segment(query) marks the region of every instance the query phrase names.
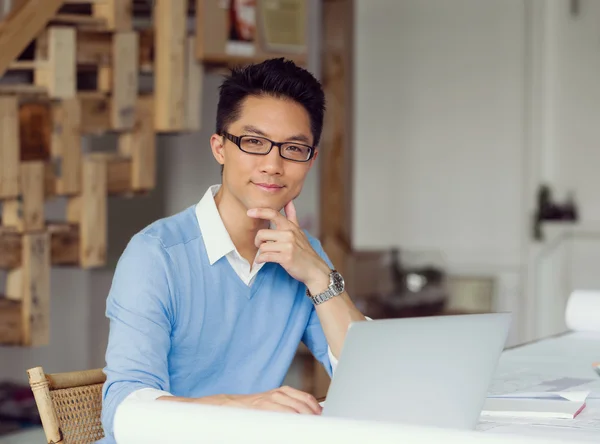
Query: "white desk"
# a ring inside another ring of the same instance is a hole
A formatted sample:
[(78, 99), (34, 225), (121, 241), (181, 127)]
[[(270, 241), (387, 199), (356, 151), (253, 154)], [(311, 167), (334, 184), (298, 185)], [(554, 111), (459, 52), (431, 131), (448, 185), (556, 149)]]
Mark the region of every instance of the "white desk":
[(543, 381), (556, 380), (556, 384), (563, 385), (562, 389), (577, 383), (578, 379), (588, 380), (586, 387), (592, 390), (588, 399), (586, 409), (574, 420), (537, 420), (533, 422), (521, 419), (494, 420), (484, 419), (477, 429), (485, 433), (496, 434), (517, 434), (523, 436), (549, 437), (586, 442), (600, 442), (600, 377), (592, 368), (591, 363), (600, 361), (600, 333), (570, 333), (565, 335), (544, 340), (505, 351), (501, 357), (491, 390), (523, 389)]
[[(469, 444), (525, 444), (555, 442), (567, 442), (575, 444), (582, 442), (600, 442), (600, 378), (591, 368), (591, 363), (600, 360), (600, 334), (592, 335), (579, 333), (550, 339), (504, 352), (499, 363), (496, 382), (502, 381), (504, 392), (509, 385), (505, 375), (519, 373), (517, 378), (508, 381), (515, 390), (545, 380), (556, 380), (564, 378), (581, 378), (589, 381), (588, 388), (594, 390), (584, 411), (576, 419), (544, 424), (538, 421), (536, 426), (519, 420), (491, 423), (482, 421), (478, 431), (461, 431), (365, 421), (355, 421), (306, 415), (287, 415), (279, 413), (217, 407), (197, 404), (142, 402), (124, 405), (115, 427), (120, 444), (158, 444), (166, 441), (209, 443), (280, 444), (283, 440), (289, 444), (324, 443), (342, 442), (346, 444), (362, 444), (372, 442), (382, 444), (406, 442), (413, 444), (428, 444), (432, 442), (443, 442)], [(509, 438), (507, 434), (517, 435)]]

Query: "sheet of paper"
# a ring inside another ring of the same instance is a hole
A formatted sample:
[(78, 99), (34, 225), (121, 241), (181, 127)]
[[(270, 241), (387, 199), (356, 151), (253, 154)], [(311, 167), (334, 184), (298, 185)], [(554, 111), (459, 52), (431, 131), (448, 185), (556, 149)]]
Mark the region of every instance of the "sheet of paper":
[(584, 402), (589, 395), (589, 391), (566, 391), (560, 392), (548, 391), (546, 392), (520, 392), (490, 396), (487, 398), (514, 399), (535, 399), (557, 401), (565, 401)]
[(540, 429), (543, 433), (544, 428), (552, 427), (556, 429), (578, 431), (584, 431), (591, 436), (595, 436), (596, 442), (600, 442), (600, 400), (592, 400), (587, 403), (586, 408), (575, 419), (555, 419), (539, 418), (517, 417), (504, 417), (500, 418), (482, 417), (477, 427), (478, 431), (486, 432), (491, 431), (496, 431), (495, 429), (500, 427), (505, 428), (512, 425), (518, 425), (522, 430), (530, 429), (530, 436), (539, 435)]
[(482, 416), (477, 430), (491, 434), (502, 433), (533, 437), (570, 439), (600, 443), (600, 379), (592, 367), (593, 362), (600, 361), (600, 334), (591, 332), (574, 332), (548, 339), (504, 352), (499, 362), (498, 367), (488, 392), (489, 396), (500, 395), (518, 395), (522, 393), (581, 392), (589, 391), (585, 408), (576, 418), (570, 419), (535, 418), (521, 417), (507, 417), (499, 418)]
[(600, 398), (600, 378), (596, 377), (589, 378), (567, 377), (557, 377), (545, 371), (540, 372), (533, 369), (524, 369), (517, 371), (496, 375), (493, 380), (488, 391), (488, 396), (496, 396), (530, 392), (528, 393), (579, 392), (588, 392), (587, 398), (593, 399)]

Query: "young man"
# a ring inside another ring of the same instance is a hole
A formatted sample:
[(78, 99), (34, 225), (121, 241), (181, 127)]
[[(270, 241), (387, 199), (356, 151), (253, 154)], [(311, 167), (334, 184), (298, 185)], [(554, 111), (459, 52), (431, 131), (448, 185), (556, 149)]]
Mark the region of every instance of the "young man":
[(133, 399), (190, 402), (319, 415), (321, 409), (313, 396), (288, 387), (280, 387), (302, 340), (331, 376), (351, 322), (365, 320), (344, 289), (342, 277), (336, 272), (317, 240), (299, 228), (293, 201), (300, 193), (305, 179), (315, 160), (322, 129), (325, 100), (320, 84), (310, 73), (283, 59), (274, 59), (233, 71), (221, 86), (217, 114), (216, 132), (210, 139), (212, 153), (222, 168), (222, 184), (210, 187), (199, 203), (173, 216), (155, 222), (133, 237), (118, 263), (105, 310), (110, 324), (102, 418), (106, 436), (112, 436), (115, 412), (120, 403)]

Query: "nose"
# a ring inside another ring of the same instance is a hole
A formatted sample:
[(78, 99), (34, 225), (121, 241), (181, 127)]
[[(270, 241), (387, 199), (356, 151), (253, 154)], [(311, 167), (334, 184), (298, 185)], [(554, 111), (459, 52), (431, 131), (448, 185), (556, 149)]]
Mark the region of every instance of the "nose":
[(260, 166), (261, 173), (272, 175), (281, 175), (283, 171), (283, 165), (284, 159), (280, 156), (279, 149), (274, 146), (268, 155), (260, 156), (261, 160), (259, 167)]

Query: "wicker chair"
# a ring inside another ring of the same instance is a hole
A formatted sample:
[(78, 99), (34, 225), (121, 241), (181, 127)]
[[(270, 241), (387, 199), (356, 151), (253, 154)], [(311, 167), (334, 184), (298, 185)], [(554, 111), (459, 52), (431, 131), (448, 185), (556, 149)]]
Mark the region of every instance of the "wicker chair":
[(101, 422), (102, 394), (102, 387), (107, 376), (99, 369), (45, 375), (42, 367), (37, 367), (28, 370), (29, 383), (33, 392), (48, 444), (88, 444), (104, 438), (104, 434)]

